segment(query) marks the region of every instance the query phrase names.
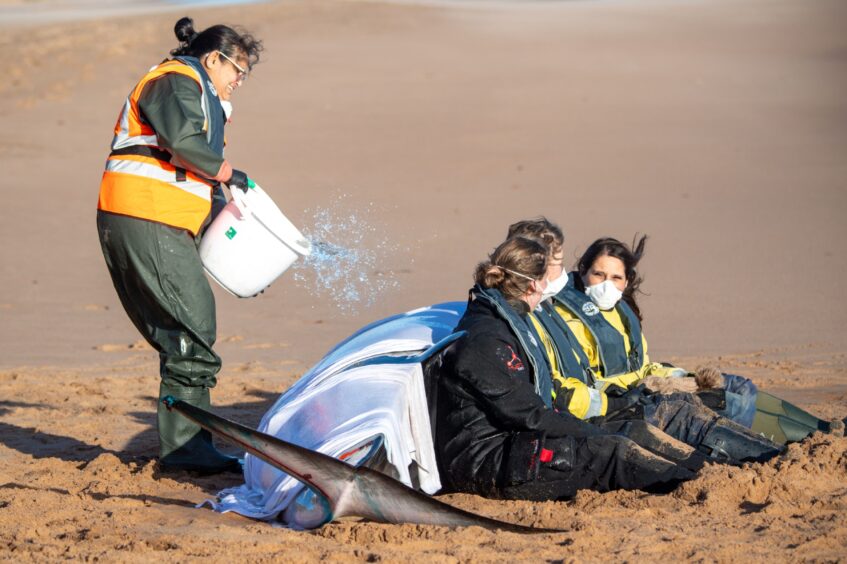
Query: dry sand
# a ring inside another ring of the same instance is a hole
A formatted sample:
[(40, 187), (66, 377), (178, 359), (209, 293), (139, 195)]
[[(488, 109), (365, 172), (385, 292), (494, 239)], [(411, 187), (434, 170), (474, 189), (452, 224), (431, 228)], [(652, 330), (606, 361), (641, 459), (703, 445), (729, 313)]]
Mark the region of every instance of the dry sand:
[[(397, 247), (379, 266), (399, 283), (356, 314), (339, 315), (331, 300), (314, 298), (288, 275), (257, 299), (239, 301), (218, 290), (220, 351), (226, 363), (213, 399), (224, 415), (254, 425), (276, 397), (336, 342), (370, 320), (437, 301), (463, 299), (473, 265), (498, 243), (510, 221), (543, 213), (564, 225), (570, 258), (597, 236), (650, 233), (643, 304), (652, 357), (691, 367), (711, 360), (828, 418), (847, 416), (847, 312), (841, 284), (847, 274), (847, 221), (847, 34), (843, 33), (847, 6), (839, 0), (643, 1), (637, 2), (396, 4), (299, 1), (192, 12), (199, 27), (223, 21), (243, 24), (266, 40), (266, 59), (235, 98), (235, 121), (228, 130), (228, 158), (262, 182), (297, 224), (308, 224), (307, 210), (342, 199), (352, 213), (368, 209), (377, 239), (389, 238)], [(567, 533), (529, 537), (471, 529), (379, 525), (346, 520), (312, 533), (297, 533), (192, 506), (239, 479), (158, 474), (155, 467), (154, 399), (158, 364), (123, 314), (102, 261), (93, 224), (97, 187), (117, 111), (134, 82), (173, 47), (173, 14), (3, 29), (4, 72), (0, 87), (0, 161), (5, 202), (0, 233), (0, 559), (214, 559), (358, 560), (670, 560), (843, 560), (847, 554), (847, 439), (815, 436), (772, 463), (736, 469), (712, 467), (667, 497), (639, 493), (581, 494), (573, 502), (533, 504), (448, 495), (447, 502), (504, 520), (567, 529)]]

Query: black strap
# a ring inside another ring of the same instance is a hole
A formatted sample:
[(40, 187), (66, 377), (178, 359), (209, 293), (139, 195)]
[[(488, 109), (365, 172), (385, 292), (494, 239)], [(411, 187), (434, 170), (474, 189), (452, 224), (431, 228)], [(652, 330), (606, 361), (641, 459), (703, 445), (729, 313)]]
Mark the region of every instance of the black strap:
[[(171, 154), (164, 150), (154, 147), (143, 145), (134, 145), (113, 150), (109, 156), (137, 155), (149, 157), (165, 162), (171, 162)], [(177, 182), (182, 182), (186, 181), (186, 172), (185, 168), (175, 167), (175, 178)]]
[(136, 155), (149, 157), (166, 162), (171, 162), (171, 154), (168, 152), (158, 148), (144, 145), (132, 145), (130, 146), (113, 150), (109, 156)]

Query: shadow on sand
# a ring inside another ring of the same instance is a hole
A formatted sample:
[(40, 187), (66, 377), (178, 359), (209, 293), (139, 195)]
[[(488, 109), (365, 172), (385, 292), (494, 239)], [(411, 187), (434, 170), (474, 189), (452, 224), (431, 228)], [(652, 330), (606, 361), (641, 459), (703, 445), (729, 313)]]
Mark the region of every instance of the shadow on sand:
[[(0, 421), (0, 444), (24, 454), (30, 455), (37, 459), (50, 458), (86, 464), (103, 454), (111, 454), (118, 458), (123, 465), (134, 463), (142, 465), (156, 458), (158, 446), (155, 405), (156, 398), (148, 396), (151, 407), (150, 411), (129, 413), (127, 417), (145, 426), (144, 430), (133, 436), (122, 450), (116, 451), (94, 444), (89, 444), (76, 438), (49, 433), (30, 427), (22, 427)], [(262, 416), (278, 398), (279, 393), (254, 390), (248, 394), (255, 400), (228, 405), (216, 406), (212, 410), (221, 416), (232, 419), (251, 427), (257, 426)], [(154, 478), (164, 477), (181, 482), (191, 483), (212, 495), (224, 488), (236, 485), (244, 480), (240, 474), (206, 476), (193, 472), (161, 472), (157, 467)], [(126, 497), (158, 503), (189, 505), (193, 503), (176, 500), (159, 499), (155, 496), (117, 496)], [(5, 408), (18, 407), (39, 408), (37, 404), (2, 401), (0, 405), (0, 414)], [(234, 451), (230, 445), (219, 444), (220, 449), (238, 456), (244, 453)], [(2, 487), (29, 487), (18, 484), (8, 484)], [(92, 497), (110, 497), (104, 494), (92, 493)], [(57, 493), (69, 493), (63, 490)]]

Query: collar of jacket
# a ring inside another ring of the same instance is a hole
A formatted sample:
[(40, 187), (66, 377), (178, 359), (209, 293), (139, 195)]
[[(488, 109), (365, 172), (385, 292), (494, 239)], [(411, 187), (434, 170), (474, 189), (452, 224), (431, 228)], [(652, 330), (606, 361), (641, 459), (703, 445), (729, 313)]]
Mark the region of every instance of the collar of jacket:
[(536, 392), (548, 407), (552, 407), (552, 376), (541, 344), (541, 340), (531, 323), (527, 320), (525, 314), (520, 314), (510, 305), (499, 291), (493, 288), (489, 289), (476, 285), (471, 291), (471, 298), (486, 305), (502, 319), (508, 326), (526, 355), (532, 368), (533, 378)]
[(535, 311), (536, 316), (551, 338), (555, 346), (560, 369), (565, 377), (575, 378), (590, 386), (594, 386), (595, 382), (588, 358), (579, 342), (573, 334), (565, 321), (555, 311), (549, 300), (545, 300)]
[(203, 111), (207, 121), (206, 137), (210, 147), (218, 154), (223, 155), (225, 143), (224, 139), (225, 115), (219, 96), (208, 74), (198, 58), (190, 56), (180, 56), (175, 59), (192, 68), (198, 73), (201, 81)]

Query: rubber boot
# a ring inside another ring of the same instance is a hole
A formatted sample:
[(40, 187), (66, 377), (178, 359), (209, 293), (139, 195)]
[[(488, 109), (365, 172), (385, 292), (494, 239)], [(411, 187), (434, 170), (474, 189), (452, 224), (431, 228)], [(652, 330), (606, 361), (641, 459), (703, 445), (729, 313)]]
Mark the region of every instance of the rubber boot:
[(765, 436), (778, 443), (784, 444), (801, 441), (815, 432), (820, 431), (826, 433), (832, 432), (832, 426), (830, 422), (818, 418), (790, 403), (773, 395), (760, 391), (756, 399), (756, 413), (752, 425), (752, 430)]
[(239, 459), (221, 453), (213, 446), (211, 434), (176, 411), (170, 411), (160, 402), (164, 397), (170, 395), (189, 404), (206, 410), (210, 410), (210, 393), (207, 387), (187, 387), (160, 383), (158, 409), (158, 427), (160, 446), (159, 464), (163, 470), (187, 470), (210, 474), (225, 472), (242, 472), (242, 465)]
[(742, 426), (725, 418), (718, 418), (705, 434), (699, 445), (698, 449), (717, 461), (738, 464), (746, 462), (764, 462), (778, 455), (785, 450), (784, 446), (777, 444), (762, 436), (756, 434)]

